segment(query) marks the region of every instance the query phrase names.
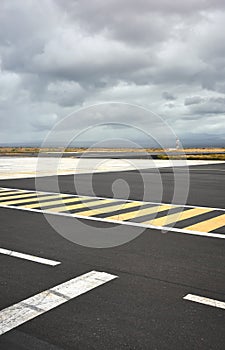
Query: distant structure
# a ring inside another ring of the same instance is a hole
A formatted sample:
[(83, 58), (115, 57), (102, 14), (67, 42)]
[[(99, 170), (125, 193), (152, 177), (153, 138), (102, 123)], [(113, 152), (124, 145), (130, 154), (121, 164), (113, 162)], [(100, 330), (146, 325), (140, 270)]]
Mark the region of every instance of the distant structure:
[(178, 150), (180, 147), (180, 141), (178, 137), (176, 139), (176, 149)]

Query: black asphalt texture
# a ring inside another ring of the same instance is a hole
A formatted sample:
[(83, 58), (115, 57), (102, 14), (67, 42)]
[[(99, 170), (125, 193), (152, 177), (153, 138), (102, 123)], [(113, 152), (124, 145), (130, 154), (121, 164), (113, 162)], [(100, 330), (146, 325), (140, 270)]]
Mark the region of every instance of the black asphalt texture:
[[(73, 243), (60, 236), (49, 224), (42, 214), (7, 208), (0, 208), (1, 230), (1, 247), (51, 259), (61, 261), (61, 265), (51, 267), (7, 256), (0, 255), (1, 266), (0, 279), (1, 287), (0, 310), (20, 301), (92, 270), (107, 272), (118, 276), (118, 278), (62, 305), (0, 336), (0, 349), (74, 349), (84, 350), (91, 349), (220, 349), (225, 349), (225, 310), (183, 300), (184, 296), (189, 293), (211, 298), (225, 302), (225, 240), (171, 232), (164, 233), (158, 230), (146, 229), (138, 238), (118, 247), (101, 249), (84, 247)], [(157, 178), (161, 177), (163, 185), (162, 201), (170, 203), (172, 197), (174, 184), (173, 168), (163, 168), (159, 172), (153, 169), (145, 170), (141, 174), (137, 171), (94, 174), (91, 181), (95, 196), (107, 197), (117, 196), (122, 198), (127, 195), (125, 182), (129, 184), (130, 190), (129, 198), (141, 200), (145, 191), (150, 201), (157, 200)], [(186, 204), (224, 208), (225, 188), (224, 184), (225, 164), (190, 167), (190, 188)], [(61, 191), (67, 193), (75, 193), (78, 187), (80, 194), (91, 195), (90, 176), (84, 175), (76, 175), (76, 181), (73, 176), (61, 176), (59, 182)], [(0, 187), (35, 189), (34, 179), (0, 180)], [(81, 232), (87, 230), (91, 232), (93, 226), (103, 229), (109, 227), (109, 223), (81, 220), (75, 222), (75, 229)], [(52, 181), (51, 177), (43, 179), (43, 190), (51, 191)], [(134, 233), (137, 228), (123, 225), (121, 231)], [(179, 172), (181, 178), (185, 170), (181, 168)], [(143, 189), (143, 182), (150, 190)]]

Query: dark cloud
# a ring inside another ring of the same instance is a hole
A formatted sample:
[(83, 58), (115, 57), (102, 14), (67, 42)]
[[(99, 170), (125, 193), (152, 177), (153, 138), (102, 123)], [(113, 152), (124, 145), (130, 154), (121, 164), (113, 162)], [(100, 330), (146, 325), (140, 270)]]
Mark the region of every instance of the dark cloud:
[(225, 112), (225, 97), (205, 97), (205, 98), (198, 96), (193, 96), (195, 97), (190, 97), (185, 99), (185, 106), (189, 106), (191, 114), (196, 115), (202, 114), (204, 115), (211, 114), (209, 115), (216, 114), (214, 115), (220, 114), (224, 114)]
[(165, 107), (170, 108), (170, 109), (175, 108), (175, 104), (170, 102), (171, 103), (167, 103), (166, 102)]
[(176, 100), (176, 97), (171, 93), (167, 91), (165, 91), (162, 93), (162, 97), (166, 100)]
[(200, 96), (191, 96), (193, 97), (189, 97), (185, 98), (184, 105), (188, 106), (189, 105), (199, 104), (200, 103), (204, 101), (204, 98)]

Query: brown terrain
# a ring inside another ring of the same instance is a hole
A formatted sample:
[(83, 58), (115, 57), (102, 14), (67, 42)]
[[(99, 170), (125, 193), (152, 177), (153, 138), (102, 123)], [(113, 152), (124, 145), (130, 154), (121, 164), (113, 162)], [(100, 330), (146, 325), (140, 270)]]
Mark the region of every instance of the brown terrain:
[[(174, 149), (168, 149), (164, 150), (159, 148), (133, 149), (119, 148), (118, 149), (114, 148), (68, 148), (63, 152), (136, 152), (147, 152), (151, 153), (164, 152), (172, 152), (174, 154), (169, 156), (166, 153), (162, 155), (158, 155), (158, 159), (179, 158), (196, 159), (219, 160), (225, 160), (225, 154), (221, 154), (221, 152), (225, 152), (225, 148), (215, 148), (209, 147), (211, 148), (196, 148)], [(43, 153), (50, 152), (62, 152), (62, 148), (44, 148), (44, 149), (28, 147), (0, 147), (0, 155), (5, 156), (3, 155), (10, 156), (17, 156), (15, 155), (21, 156), (30, 154), (35, 155), (39, 153), (39, 152)], [(188, 155), (186, 153), (194, 153)], [(176, 152), (180, 154), (175, 155)], [(210, 154), (204, 154), (208, 152)], [(183, 155), (179, 153), (184, 153)]]

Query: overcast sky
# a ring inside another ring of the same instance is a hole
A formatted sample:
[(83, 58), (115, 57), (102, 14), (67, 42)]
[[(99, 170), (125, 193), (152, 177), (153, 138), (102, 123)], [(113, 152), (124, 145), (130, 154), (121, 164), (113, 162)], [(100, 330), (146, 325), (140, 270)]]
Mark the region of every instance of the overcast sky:
[[(40, 142), (56, 122), (70, 113), (97, 103), (112, 101), (135, 104), (149, 109), (163, 118), (185, 144), (225, 145), (225, 0), (219, 0), (90, 0), (1, 0), (0, 5), (0, 143), (31, 143)], [(125, 113), (123, 107), (123, 113), (94, 113), (84, 113), (73, 126), (76, 132), (98, 123), (122, 123), (136, 126), (151, 133), (150, 120), (145, 112), (142, 117), (131, 116), (130, 111)], [(112, 136), (117, 133), (118, 128), (110, 124), (109, 130)], [(132, 128), (123, 128), (124, 135), (132, 134)], [(92, 138), (98, 140), (98, 131), (92, 133)]]

